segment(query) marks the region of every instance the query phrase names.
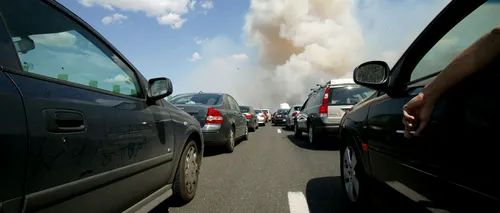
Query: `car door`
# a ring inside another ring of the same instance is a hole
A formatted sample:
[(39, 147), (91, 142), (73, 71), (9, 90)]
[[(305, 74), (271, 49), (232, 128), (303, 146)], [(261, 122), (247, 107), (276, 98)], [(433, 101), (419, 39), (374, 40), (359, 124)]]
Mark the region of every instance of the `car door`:
[(241, 111), (239, 105), (236, 101), (232, 96), (228, 96), (229, 101), (235, 123), (236, 129), (235, 135), (238, 137), (240, 137), (244, 135), (245, 134), (246, 120), (241, 113)]
[(0, 175), (0, 212), (20, 212), (22, 207), (24, 182), (27, 158), (28, 144), (28, 140), (27, 127), (25, 113), (21, 95), (12, 81), (3, 70), (6, 67), (20, 69), (15, 50), (9, 35), (3, 21), (2, 16), (0, 16), (0, 99), (3, 102), (0, 105), (0, 160), (2, 167), (2, 175)]
[[(496, 171), (492, 171), (498, 161), (495, 154), (499, 143), (493, 143), (487, 138), (494, 138), (499, 125), (497, 121), (500, 117), (495, 111), (500, 108), (498, 95), (485, 92), (500, 80), (497, 72), (499, 61), (495, 61), (496, 66), (487, 68), (479, 74), (471, 77), (450, 91), (437, 105), (429, 123), (421, 136), (406, 139), (403, 134), (402, 113), (403, 106), (426, 86), (440, 70), (444, 69), (455, 56), (485, 33), (500, 24), (499, 4), (495, 1), (480, 1), (472, 3), (459, 0), (450, 4), (424, 31), (395, 66), (391, 72), (394, 80), (391, 85), (404, 85), (392, 91), (391, 96), (384, 94), (375, 99), (370, 107), (366, 124), (368, 142), (370, 147), (370, 158), (373, 174), (377, 178), (409, 198), (425, 207), (455, 211), (475, 211), (480, 212), (489, 208), (498, 209), (499, 185), (497, 181), (500, 177)], [(480, 163), (475, 159), (482, 159)]]
[(5, 67), (6, 74), (16, 85), (23, 98), (29, 137), (29, 155), (25, 189), (26, 199), (24, 203), (26, 212), (44, 211), (67, 212), (113, 212), (122, 211), (139, 201), (166, 184), (170, 174), (172, 154), (168, 152), (172, 145), (173, 138), (170, 132), (163, 134), (164, 138), (159, 138), (158, 125), (169, 115), (158, 112), (158, 105), (147, 105), (146, 98), (147, 91), (145, 81), (123, 57), (113, 47), (82, 21), (53, 1), (25, 0), (27, 1), (1, 1), (0, 9), (17, 52), (19, 67)]

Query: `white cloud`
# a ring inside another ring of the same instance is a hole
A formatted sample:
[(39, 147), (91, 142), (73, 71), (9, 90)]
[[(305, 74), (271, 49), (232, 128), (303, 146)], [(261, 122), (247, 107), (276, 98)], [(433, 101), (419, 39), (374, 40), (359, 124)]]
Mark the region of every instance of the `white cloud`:
[(47, 46), (64, 47), (76, 47), (75, 44), (76, 40), (76, 36), (68, 32), (63, 32), (59, 33), (47, 34), (31, 35), (30, 38), (34, 40), (35, 43), (42, 44)]
[(194, 52), (192, 56), (188, 60), (192, 62), (197, 61), (202, 59), (202, 58), (198, 52)]
[(170, 25), (172, 29), (177, 29), (181, 28), (183, 24), (187, 21), (187, 19), (183, 19), (180, 15), (172, 13), (170, 13), (159, 17), (157, 17), (157, 19), (158, 23), (166, 25)]
[(200, 4), (201, 7), (208, 10), (211, 9), (215, 8), (214, 7), (214, 5), (212, 1), (208, 0), (206, 1), (205, 1), (201, 3)]
[(186, 20), (186, 19), (181, 16), (187, 13), (191, 7), (193, 0), (79, 0), (79, 3), (86, 7), (99, 6), (109, 10), (114, 10), (117, 8), (126, 11), (132, 11), (136, 12), (139, 11), (144, 12), (147, 16), (152, 17), (156, 17), (160, 24), (165, 24), (170, 25), (174, 29), (179, 29)]
[(236, 54), (232, 55), (232, 58), (238, 60), (247, 60), (248, 58), (249, 57), (245, 54)]
[(202, 44), (208, 41), (208, 38), (203, 38), (195, 37), (194, 40), (196, 44)]
[(122, 23), (122, 21), (128, 19), (128, 17), (122, 14), (116, 13), (113, 14), (108, 16), (103, 17), (101, 21), (103, 24), (118, 23)]
[(457, 44), (459, 39), (457, 38), (459, 37), (452, 37), (450, 38), (444, 38), (439, 41), (436, 45), (442, 48), (447, 47), (453, 46)]
[(131, 79), (127, 76), (121, 75), (123, 74), (119, 74), (117, 75), (113, 78), (109, 79), (105, 79), (104, 81), (110, 83), (126, 83), (130, 84), (131, 83)]
[(196, 1), (191, 1), (189, 5), (189, 7), (191, 10), (195, 10), (195, 7)]

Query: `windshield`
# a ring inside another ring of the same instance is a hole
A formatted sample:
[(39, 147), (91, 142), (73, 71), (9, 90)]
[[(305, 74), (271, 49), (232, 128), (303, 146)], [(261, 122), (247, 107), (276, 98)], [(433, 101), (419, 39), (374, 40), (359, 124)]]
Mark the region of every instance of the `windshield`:
[(218, 94), (190, 94), (188, 95), (180, 95), (172, 98), (172, 99), (168, 101), (173, 104), (195, 104), (210, 105), (214, 105), (218, 104), (222, 96)]
[(263, 111), (258, 109), (254, 110), (256, 114), (263, 113)]
[(240, 105), (240, 110), (242, 113), (246, 113), (250, 111), (250, 108), (249, 107), (241, 106)]
[(280, 109), (276, 112), (280, 114), (286, 113), (290, 110), (287, 109)]
[(341, 87), (331, 87), (329, 93), (329, 105), (353, 105), (370, 96), (374, 91), (374, 90), (364, 87), (357, 85), (349, 85), (351, 86)]

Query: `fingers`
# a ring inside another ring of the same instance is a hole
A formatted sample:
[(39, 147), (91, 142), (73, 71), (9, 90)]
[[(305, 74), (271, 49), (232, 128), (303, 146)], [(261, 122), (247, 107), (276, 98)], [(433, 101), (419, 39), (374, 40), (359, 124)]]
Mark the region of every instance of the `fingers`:
[(421, 120), (421, 121), (415, 133), (415, 136), (419, 136), (421, 132), (426, 126), (428, 122), (428, 120)]

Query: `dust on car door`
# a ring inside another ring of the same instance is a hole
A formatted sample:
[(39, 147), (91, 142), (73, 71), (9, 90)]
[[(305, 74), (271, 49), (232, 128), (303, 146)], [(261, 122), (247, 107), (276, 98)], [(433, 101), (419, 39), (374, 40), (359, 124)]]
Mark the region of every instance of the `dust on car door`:
[[(149, 106), (146, 101), (147, 90), (142, 78), (126, 60), (108, 43), (87, 25), (55, 2), (47, 1), (25, 0), (27, 1), (1, 1), (0, 8), (13, 41), (20, 45), (15, 45), (22, 67), (5, 68), (8, 75), (16, 84), (24, 99), (30, 140), (29, 149), (29, 158), (25, 188), (26, 198), (25, 206), (27, 212), (43, 210), (61, 211), (70, 208), (74, 212), (116, 212), (138, 201), (151, 192), (165, 185), (170, 175), (172, 154), (167, 151), (173, 148), (173, 137), (171, 133), (165, 134), (165, 139), (160, 140), (155, 122), (165, 117), (161, 116), (154, 118), (152, 110), (157, 111), (157, 106)], [(68, 201), (54, 205), (63, 200)], [(134, 175), (142, 171), (141, 175)]]

